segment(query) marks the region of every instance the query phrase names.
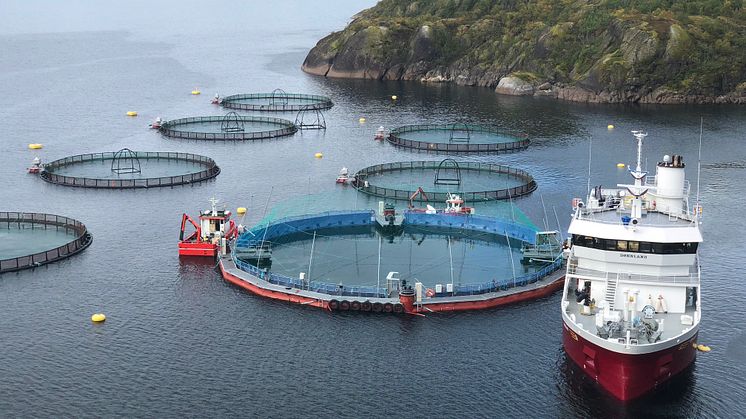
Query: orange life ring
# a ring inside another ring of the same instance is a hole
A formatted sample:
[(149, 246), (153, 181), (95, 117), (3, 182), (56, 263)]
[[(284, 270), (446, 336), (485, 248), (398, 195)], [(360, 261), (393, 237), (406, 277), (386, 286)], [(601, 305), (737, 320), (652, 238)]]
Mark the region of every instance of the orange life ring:
[(435, 292), (433, 289), (429, 288), (426, 291), (426, 296), (429, 297), (434, 297), (436, 293)]

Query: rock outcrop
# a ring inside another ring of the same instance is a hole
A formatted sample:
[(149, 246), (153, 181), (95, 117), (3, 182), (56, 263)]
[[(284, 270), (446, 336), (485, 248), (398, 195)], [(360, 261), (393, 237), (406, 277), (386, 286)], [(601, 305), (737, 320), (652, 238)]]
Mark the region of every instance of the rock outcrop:
[(461, 85), (486, 86), (501, 94), (545, 96), (571, 101), (617, 103), (746, 103), (746, 34), (746, 12), (731, 2), (718, 6), (704, 0), (681, 0), (695, 9), (709, 11), (709, 15), (686, 16), (676, 9), (666, 10), (661, 7), (646, 15), (634, 9), (611, 9), (603, 3), (593, 5), (581, 0), (558, 4), (550, 0), (531, 0), (503, 6), (501, 2), (469, 2), (454, 0), (449, 3), (406, 0), (383, 0), (375, 6), (358, 14), (347, 28), (321, 39), (309, 53), (302, 66), (304, 71), (322, 76), (387, 80), (415, 80), (427, 83), (453, 82)]
[(535, 90), (534, 86), (530, 82), (522, 80), (521, 78), (514, 76), (507, 76), (500, 79), (495, 90), (496, 93), (516, 96), (522, 96), (533, 95)]

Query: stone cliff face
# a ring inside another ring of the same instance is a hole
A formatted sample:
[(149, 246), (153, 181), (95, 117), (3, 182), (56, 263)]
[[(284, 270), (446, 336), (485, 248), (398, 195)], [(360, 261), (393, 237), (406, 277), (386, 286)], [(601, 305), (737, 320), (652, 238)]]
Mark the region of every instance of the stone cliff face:
[[(493, 88), (500, 94), (546, 96), (572, 101), (614, 103), (746, 103), (746, 50), (732, 50), (734, 56), (714, 61), (710, 42), (730, 30), (739, 35), (731, 47), (743, 38), (746, 47), (746, 29), (738, 22), (693, 15), (680, 21), (668, 15), (639, 15), (621, 9), (600, 14), (588, 9), (587, 2), (575, 2), (573, 19), (563, 20), (564, 12), (548, 0), (528, 0), (525, 6), (514, 6), (511, 19), (522, 24), (509, 26), (499, 4), (483, 11), (467, 5), (448, 16), (436, 16), (432, 5), (424, 2), (384, 0), (374, 7), (359, 14), (347, 28), (323, 38), (308, 54), (302, 67), (305, 72), (330, 77), (362, 78), (380, 80), (415, 80), (427, 83), (452, 82), (460, 84)], [(520, 7), (545, 5), (545, 15), (534, 16)]]

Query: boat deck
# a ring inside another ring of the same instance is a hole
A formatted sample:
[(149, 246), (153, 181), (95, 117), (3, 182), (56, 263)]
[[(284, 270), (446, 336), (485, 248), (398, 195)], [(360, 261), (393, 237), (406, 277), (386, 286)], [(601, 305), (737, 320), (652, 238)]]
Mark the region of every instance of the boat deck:
[[(694, 325), (685, 325), (681, 323), (681, 315), (687, 315), (694, 319), (695, 315), (694, 307), (687, 305), (685, 313), (656, 313), (652, 318), (659, 322), (659, 329), (662, 326), (663, 331), (660, 337), (660, 342), (680, 335)], [(578, 303), (571, 298), (565, 312), (569, 315), (574, 314), (576, 324), (581, 325), (583, 330), (589, 331), (597, 335), (596, 319), (595, 315), (600, 309), (593, 310), (593, 314), (589, 315), (581, 314), (582, 304)], [(620, 318), (622, 318), (620, 310)]]

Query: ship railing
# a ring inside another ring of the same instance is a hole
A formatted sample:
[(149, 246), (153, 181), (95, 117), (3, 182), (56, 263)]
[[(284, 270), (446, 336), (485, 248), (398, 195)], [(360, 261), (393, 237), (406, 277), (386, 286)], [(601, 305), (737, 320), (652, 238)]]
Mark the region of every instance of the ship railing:
[(620, 279), (631, 282), (650, 283), (675, 284), (698, 285), (700, 281), (700, 273), (697, 265), (693, 265), (690, 269), (690, 273), (686, 275), (651, 275), (621, 272), (607, 272), (588, 268), (584, 268), (571, 265), (568, 269), (568, 275), (579, 279), (602, 280), (606, 280), (607, 276), (611, 277), (615, 275)]
[[(293, 278), (263, 269), (241, 260), (233, 252), (232, 260), (239, 269), (270, 283), (292, 289), (304, 290), (344, 297), (348, 296), (385, 298), (388, 290), (384, 287), (366, 286), (352, 286), (341, 284), (304, 280), (297, 278)], [(565, 262), (559, 257), (551, 263), (536, 271), (529, 274), (514, 278), (507, 278), (481, 283), (461, 285), (454, 284), (452, 292), (435, 293), (435, 297), (480, 295), (493, 292), (504, 291), (516, 287), (526, 286), (535, 283), (561, 268)]]
[[(614, 225), (623, 225), (621, 218), (622, 215), (627, 215), (627, 213), (621, 213), (618, 209), (612, 208), (590, 209), (586, 208), (576, 212), (574, 218), (580, 220), (592, 221), (596, 223)], [(675, 212), (656, 210), (649, 210), (649, 212), (657, 212), (668, 217), (666, 222), (659, 222), (655, 223), (647, 222), (642, 226), (671, 228), (673, 227), (678, 228), (695, 225), (697, 217), (694, 211), (681, 211)], [(612, 211), (620, 215), (614, 219), (605, 219), (594, 216), (597, 214), (605, 214)]]

